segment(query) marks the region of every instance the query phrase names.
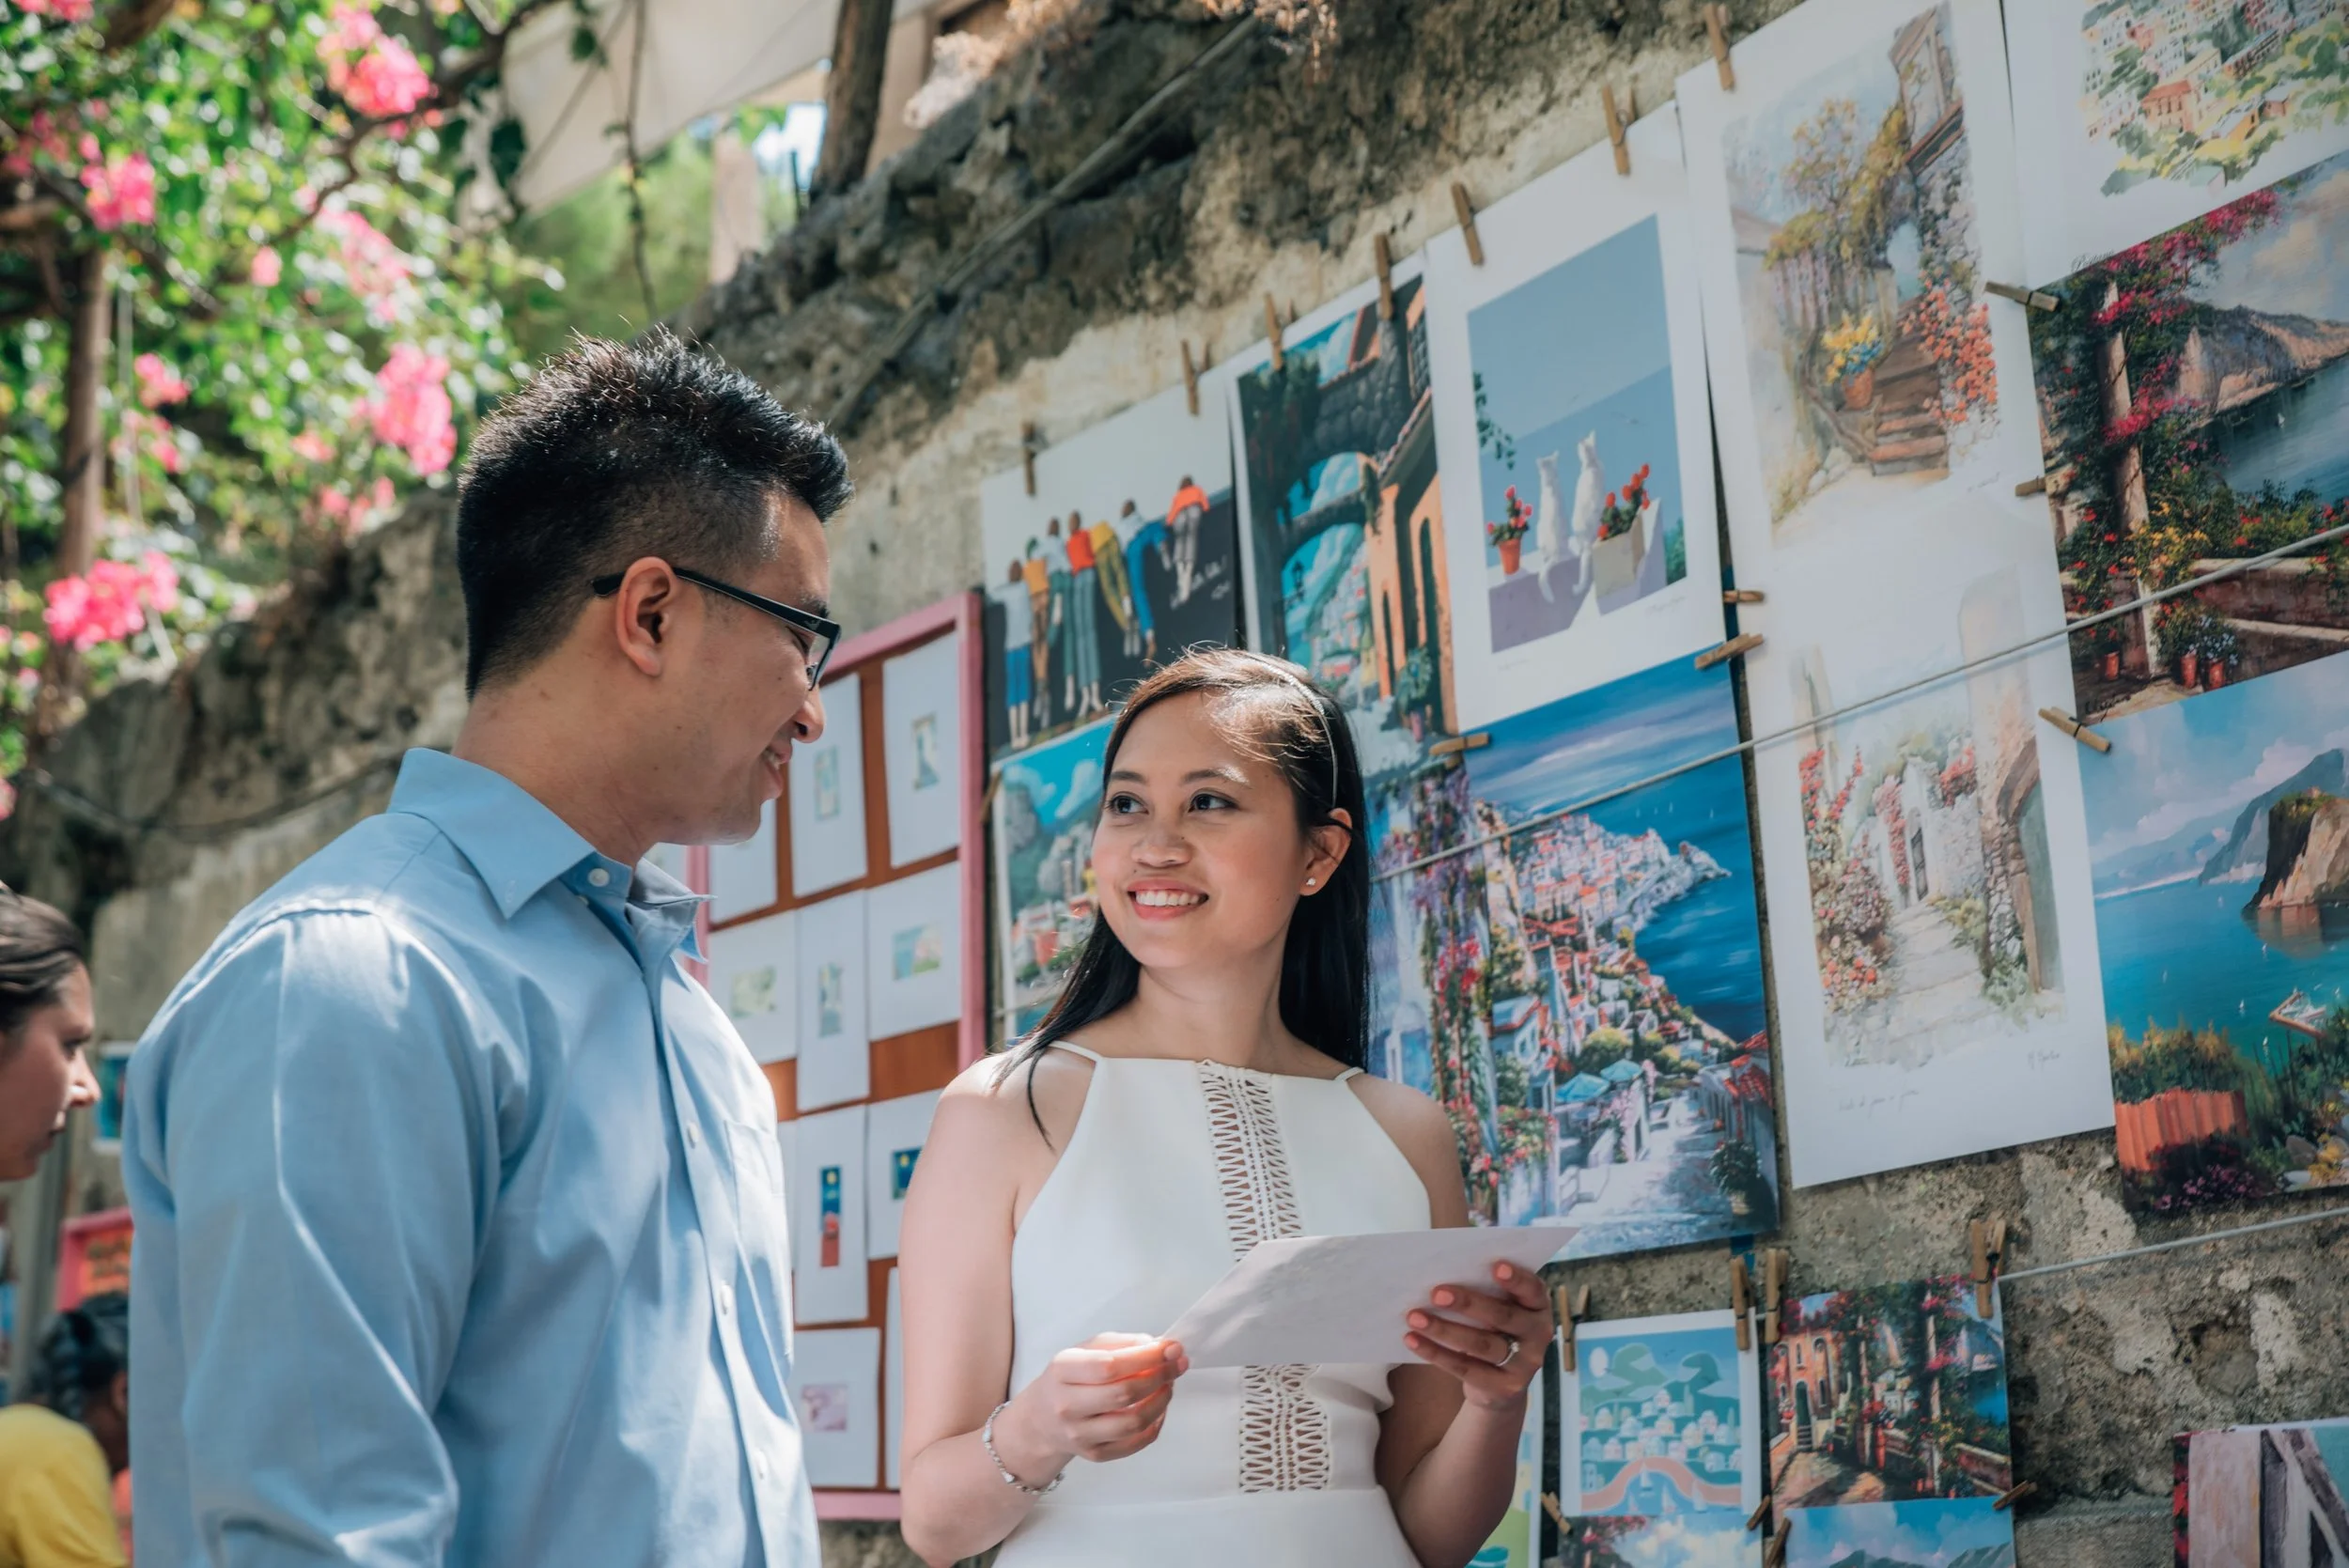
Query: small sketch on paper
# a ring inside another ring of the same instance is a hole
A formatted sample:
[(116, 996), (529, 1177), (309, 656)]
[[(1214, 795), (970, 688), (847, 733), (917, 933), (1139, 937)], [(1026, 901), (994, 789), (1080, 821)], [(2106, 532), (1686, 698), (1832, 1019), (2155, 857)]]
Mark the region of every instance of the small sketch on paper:
[(839, 1267), (841, 1264), (841, 1247), (843, 1168), (835, 1164), (819, 1168), (820, 1218), (819, 1266), (827, 1269)]
[(775, 965), (769, 964), (736, 973), (729, 987), (728, 1009), (730, 1017), (738, 1021), (775, 1012), (777, 984)]
[(896, 1150), (892, 1153), (890, 1176), (891, 1195), (893, 1201), (902, 1202), (907, 1195), (920, 1151), (918, 1146)]
[(944, 961), (944, 933), (941, 925), (934, 922), (894, 932), (892, 942), (893, 977), (897, 981), (907, 981), (941, 969)]
[(917, 792), (936, 788), (943, 780), (940, 760), (938, 719), (935, 714), (924, 714), (913, 718), (910, 726), (914, 763), (914, 773), (911, 788)]
[(818, 1034), (827, 1037), (841, 1034), (844, 1030), (845, 973), (842, 964), (829, 961), (819, 965), (817, 972), (817, 993)]
[(802, 1386), (800, 1392), (801, 1413), (804, 1428), (810, 1433), (843, 1434), (850, 1429), (850, 1401), (848, 1385), (825, 1383)]
[(815, 816), (821, 821), (835, 818), (840, 815), (841, 804), (839, 750), (834, 748), (819, 752), (814, 760), (815, 783)]

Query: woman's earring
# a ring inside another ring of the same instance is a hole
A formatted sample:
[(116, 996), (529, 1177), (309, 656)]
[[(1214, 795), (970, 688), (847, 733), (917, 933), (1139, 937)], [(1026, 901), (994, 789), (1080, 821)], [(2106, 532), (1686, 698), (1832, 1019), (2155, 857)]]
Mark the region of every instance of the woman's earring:
[(1306, 884), (1309, 889), (1316, 885), (1317, 878), (1309, 877)]

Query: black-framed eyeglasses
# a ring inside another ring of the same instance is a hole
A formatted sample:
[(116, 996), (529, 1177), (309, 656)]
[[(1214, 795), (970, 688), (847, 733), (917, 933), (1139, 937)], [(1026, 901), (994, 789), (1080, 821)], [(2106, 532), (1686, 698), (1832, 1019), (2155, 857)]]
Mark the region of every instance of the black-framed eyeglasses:
[[(841, 626), (832, 620), (754, 593), (689, 568), (671, 566), (676, 575), (707, 590), (727, 597), (770, 615), (801, 633), (806, 645), (808, 679), (811, 689), (819, 685), (826, 663), (841, 639)], [(588, 586), (598, 598), (615, 593), (625, 578), (621, 572), (594, 579)]]

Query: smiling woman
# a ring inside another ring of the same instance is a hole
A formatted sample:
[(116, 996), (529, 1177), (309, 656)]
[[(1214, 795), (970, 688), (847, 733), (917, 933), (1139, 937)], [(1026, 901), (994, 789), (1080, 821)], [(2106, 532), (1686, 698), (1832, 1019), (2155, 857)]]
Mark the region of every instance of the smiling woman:
[(1294, 665), (1255, 654), (1216, 649), (1176, 660), (1137, 690), (1109, 736), (1090, 866), (1094, 926), (1057, 1004), (1023, 1048), (967, 1071), (943, 1097), (908, 1200), (900, 1255), (906, 1316), (905, 1535), (926, 1560), (941, 1564), (1002, 1544), (1004, 1568), (1239, 1560), (1334, 1561), (1391, 1568), (1465, 1563), (1508, 1506), (1529, 1381), (1552, 1324), (1539, 1279), (1501, 1265), (1491, 1280), (1446, 1286), (1408, 1318), (1416, 1366), (1191, 1368), (1166, 1327), (1258, 1240), (1466, 1225), (1453, 1136), (1443, 1111), (1415, 1090), (1365, 1076), (1369, 866), (1356, 841), (1364, 790), (1344, 712)]
[(96, 1031), (83, 938), (70, 919), (47, 904), (17, 894), (0, 883), (0, 1182), (30, 1178), (64, 1126), (70, 1109), (96, 1102), (99, 1089), (84, 1050)]

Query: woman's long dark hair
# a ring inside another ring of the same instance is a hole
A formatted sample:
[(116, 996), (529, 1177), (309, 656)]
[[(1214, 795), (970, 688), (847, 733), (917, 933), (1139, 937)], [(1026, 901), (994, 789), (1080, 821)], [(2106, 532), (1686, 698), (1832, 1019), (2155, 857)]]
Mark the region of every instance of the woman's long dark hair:
[[(1106, 779), (1133, 723), (1151, 707), (1171, 699), (1199, 692), (1241, 743), (1279, 768), (1294, 798), (1303, 830), (1337, 825), (1335, 812), (1346, 812), (1350, 840), (1320, 893), (1300, 900), (1286, 935), (1279, 990), (1280, 1017), (1299, 1039), (1348, 1066), (1365, 1065), (1369, 1030), (1368, 927), (1371, 888), (1364, 787), (1354, 743), (1342, 708), (1293, 664), (1257, 653), (1221, 648), (1194, 650), (1148, 677), (1130, 696), (1108, 737), (1101, 768)], [(1007, 1070), (1034, 1063), (1053, 1043), (1069, 1038), (1128, 1003), (1137, 992), (1141, 968), (1099, 911), (1066, 984), (1045, 1021), (1017, 1051)]]

